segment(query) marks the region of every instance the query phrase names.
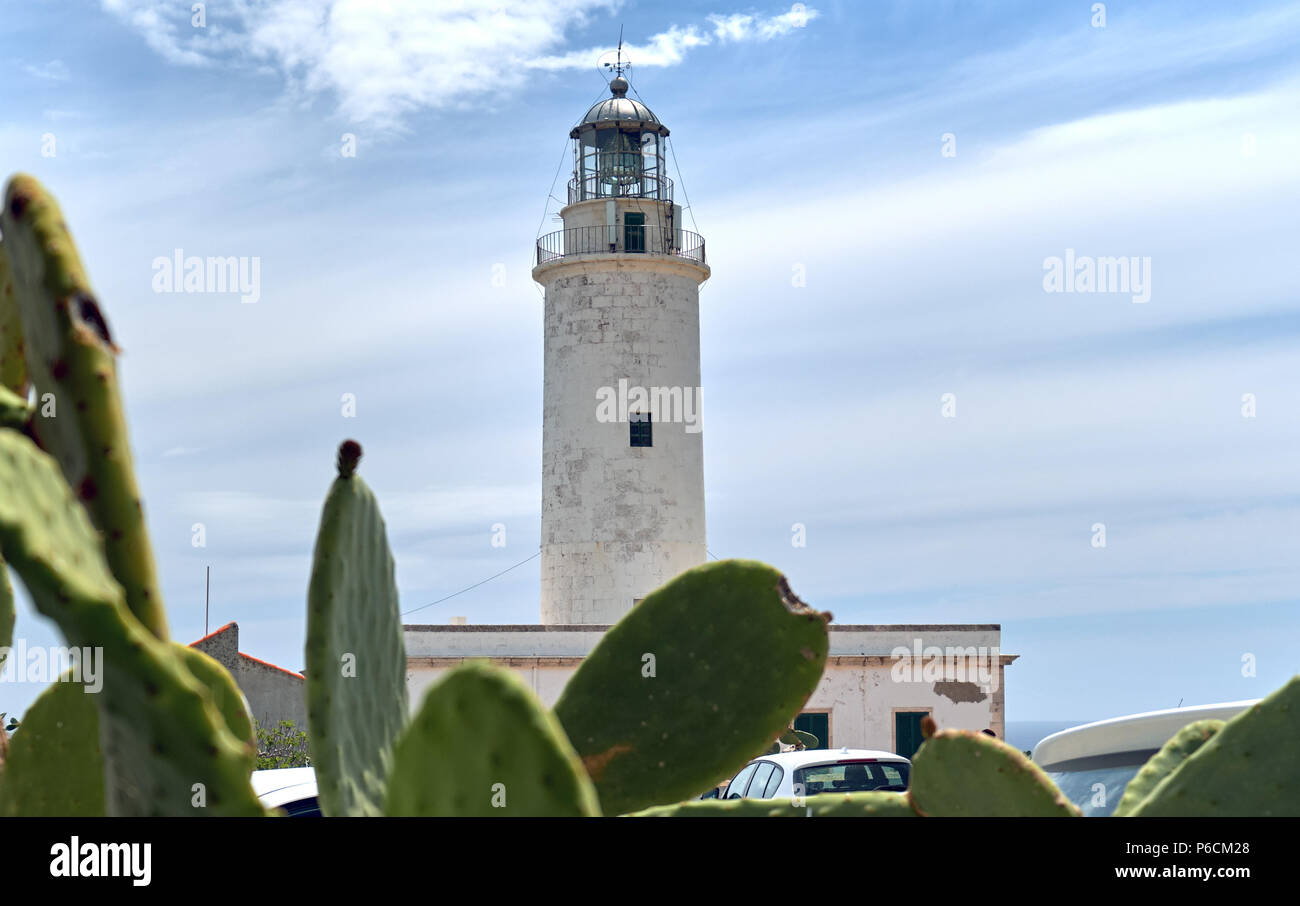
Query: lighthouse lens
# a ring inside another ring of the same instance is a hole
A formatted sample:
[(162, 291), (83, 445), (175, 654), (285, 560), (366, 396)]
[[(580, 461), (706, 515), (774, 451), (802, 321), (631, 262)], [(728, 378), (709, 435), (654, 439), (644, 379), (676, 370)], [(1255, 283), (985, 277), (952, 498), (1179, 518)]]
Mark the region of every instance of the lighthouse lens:
[(641, 144), (639, 131), (629, 132), (618, 128), (598, 131), (598, 161), (597, 168), (600, 181), (607, 186), (627, 186), (639, 182), (641, 174)]

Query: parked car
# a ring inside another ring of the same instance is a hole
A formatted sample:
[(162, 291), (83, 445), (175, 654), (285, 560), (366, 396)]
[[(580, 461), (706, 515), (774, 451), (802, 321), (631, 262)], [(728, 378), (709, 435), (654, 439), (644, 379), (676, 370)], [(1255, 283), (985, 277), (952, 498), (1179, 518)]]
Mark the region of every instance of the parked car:
[(1228, 720), (1255, 704), (1258, 699), (1237, 702), (1175, 708), (1136, 714), (1090, 723), (1055, 733), (1041, 740), (1033, 750), (1032, 759), (1087, 816), (1110, 816), (1117, 806), (1127, 785), (1151, 756), (1188, 724), (1203, 719)]
[(706, 793), (706, 798), (732, 799), (737, 798), (775, 799), (831, 793), (873, 791), (901, 791), (907, 789), (910, 773), (910, 761), (892, 752), (846, 748), (837, 751), (822, 749), (794, 751), (761, 756), (748, 763), (716, 796)]
[(317, 795), (317, 786), (313, 768), (308, 767), (298, 768), (285, 768), (255, 771), (252, 775), (253, 790), (263, 805), (270, 809), (282, 809), (291, 817), (321, 817)]

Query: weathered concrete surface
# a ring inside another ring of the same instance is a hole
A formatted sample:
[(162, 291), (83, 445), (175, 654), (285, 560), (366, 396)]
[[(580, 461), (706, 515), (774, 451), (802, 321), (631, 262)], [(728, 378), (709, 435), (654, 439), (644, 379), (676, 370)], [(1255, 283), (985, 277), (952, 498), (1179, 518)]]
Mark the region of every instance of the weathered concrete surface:
[[(829, 713), (830, 745), (897, 751), (894, 714), (901, 711), (926, 711), (943, 727), (990, 730), (1005, 739), (1005, 666), (1017, 658), (1000, 652), (1000, 626), (994, 624), (892, 625), (831, 625), (828, 667), (803, 711)], [(494, 626), (490, 625), (414, 625), (404, 627), (408, 660), (407, 683), (411, 709), (418, 709), (426, 691), (442, 674), (471, 657), (486, 657), (519, 675), (548, 707), (556, 702), (566, 682), (606, 631), (607, 625)], [(936, 663), (923, 658), (918, 670), (899, 654), (903, 648), (914, 652), (918, 648), (976, 654), (972, 659)], [(941, 674), (957, 667), (954, 680)], [(987, 689), (975, 680), (988, 679)]]
[(239, 651), (239, 628), (237, 623), (231, 622), (191, 645), (212, 657), (228, 670), (245, 696), (252, 716), (259, 727), (272, 727), (282, 720), (292, 721), (297, 727), (306, 731), (305, 679), (302, 675), (265, 662)]
[[(541, 598), (542, 624), (612, 624), (651, 590), (706, 559), (702, 435), (652, 403), (653, 447), (631, 447), (627, 421), (602, 421), (597, 417), (598, 391), (627, 382), (628, 387), (675, 388), (697, 395), (700, 384), (699, 284), (710, 275), (707, 268), (684, 259), (666, 255), (596, 252), (539, 265), (532, 274), (545, 288)], [(624, 199), (575, 204), (563, 211), (566, 227), (602, 225), (612, 213), (615, 238), (622, 236), (622, 217), (631, 209), (646, 212), (647, 226), (654, 226), (667, 209), (657, 203)]]

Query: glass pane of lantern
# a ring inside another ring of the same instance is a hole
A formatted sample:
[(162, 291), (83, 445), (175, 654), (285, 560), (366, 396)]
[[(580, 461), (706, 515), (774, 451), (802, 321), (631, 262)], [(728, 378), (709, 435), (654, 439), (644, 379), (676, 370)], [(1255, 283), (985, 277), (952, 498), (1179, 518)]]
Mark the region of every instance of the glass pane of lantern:
[(598, 173), (601, 182), (609, 186), (626, 186), (639, 180), (640, 176), (640, 131), (627, 131), (620, 129), (599, 130), (598, 146), (600, 150)]

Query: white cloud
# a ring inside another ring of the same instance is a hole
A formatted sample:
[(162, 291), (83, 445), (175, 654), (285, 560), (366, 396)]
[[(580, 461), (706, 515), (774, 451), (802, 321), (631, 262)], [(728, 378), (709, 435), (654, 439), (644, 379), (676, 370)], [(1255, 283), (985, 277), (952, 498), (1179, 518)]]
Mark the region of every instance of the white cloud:
[(817, 10), (808, 8), (804, 3), (794, 3), (790, 10), (780, 15), (766, 17), (759, 15), (738, 13), (725, 16), (714, 14), (707, 17), (714, 27), (714, 36), (721, 41), (745, 41), (754, 40), (765, 41), (788, 34), (795, 29), (805, 27), (807, 23), (820, 15)]
[[(617, 0), (503, 0), (489, 4), (472, 0), (432, 4), (421, 0), (391, 0), (381, 4), (355, 0), (237, 0), (226, 10), (210, 9), (206, 28), (192, 27), (188, 4), (179, 6), (158, 0), (102, 0), (104, 8), (143, 34), (146, 43), (167, 60), (183, 65), (236, 64), (268, 65), (283, 74), (293, 89), (309, 95), (336, 95), (339, 112), (349, 119), (395, 126), (403, 115), (418, 109), (454, 106), (521, 87), (533, 69), (555, 70), (593, 67), (607, 47), (564, 51), (566, 31), (584, 24), (593, 13), (616, 8)], [(712, 33), (694, 25), (673, 25), (642, 43), (628, 42), (623, 49), (637, 66), (670, 66), (680, 64), (689, 50), (716, 43), (771, 39), (789, 33), (818, 15), (817, 11), (795, 3), (788, 12), (770, 16), (747, 14), (709, 15)]]
[(60, 59), (55, 59), (42, 64), (27, 64), (23, 66), (24, 71), (33, 76), (47, 81), (66, 81), (71, 77), (66, 65)]

